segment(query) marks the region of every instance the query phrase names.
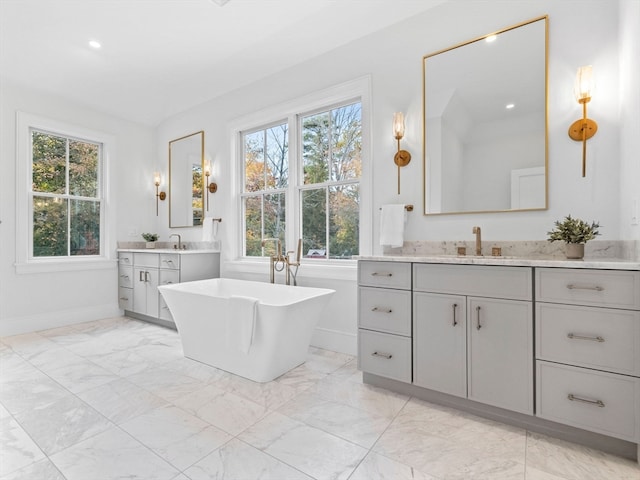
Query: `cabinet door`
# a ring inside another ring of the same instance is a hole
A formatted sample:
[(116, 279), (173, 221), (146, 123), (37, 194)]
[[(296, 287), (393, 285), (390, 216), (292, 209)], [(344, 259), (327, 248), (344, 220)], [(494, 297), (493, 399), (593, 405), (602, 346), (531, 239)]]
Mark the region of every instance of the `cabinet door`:
[(532, 306), (531, 302), (467, 297), (468, 323), (468, 399), (527, 414), (533, 414), (533, 349)]
[(158, 305), (159, 301), (157, 288), (158, 284), (158, 269), (139, 267), (134, 268), (133, 312), (143, 314), (154, 317), (158, 317), (159, 306)]
[(463, 397), (467, 396), (466, 361), (466, 297), (462, 296), (422, 293), (414, 292), (413, 340), (414, 384), (423, 387)]

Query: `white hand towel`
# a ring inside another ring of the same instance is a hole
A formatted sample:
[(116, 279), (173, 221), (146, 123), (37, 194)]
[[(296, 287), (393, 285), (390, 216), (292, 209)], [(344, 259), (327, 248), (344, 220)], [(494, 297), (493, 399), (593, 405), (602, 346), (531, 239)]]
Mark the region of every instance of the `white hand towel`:
[(405, 214), (405, 209), (404, 204), (392, 204), (388, 205), (383, 205), (381, 209), (380, 232), (380, 245), (384, 246), (397, 247), (403, 246), (404, 238)]
[(231, 315), (226, 319), (226, 342), (229, 347), (236, 349), (246, 354), (249, 352), (253, 340), (257, 315), (258, 299), (253, 297), (237, 296), (229, 296), (229, 302)]

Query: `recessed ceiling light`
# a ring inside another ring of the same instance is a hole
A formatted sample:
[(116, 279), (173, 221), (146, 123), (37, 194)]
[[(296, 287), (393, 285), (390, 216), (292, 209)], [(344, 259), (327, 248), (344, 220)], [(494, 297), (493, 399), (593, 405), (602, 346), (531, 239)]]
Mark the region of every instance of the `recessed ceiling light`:
[(101, 48), (101, 44), (98, 41), (92, 40), (88, 42), (90, 43), (89, 44), (92, 48), (97, 49)]
[(496, 40), (497, 39), (497, 35), (493, 34), (495, 35), (490, 35), (485, 38), (486, 42), (490, 43)]
[(513, 109), (515, 106), (515, 104), (511, 103), (509, 104), (507, 104), (505, 108), (508, 109)]

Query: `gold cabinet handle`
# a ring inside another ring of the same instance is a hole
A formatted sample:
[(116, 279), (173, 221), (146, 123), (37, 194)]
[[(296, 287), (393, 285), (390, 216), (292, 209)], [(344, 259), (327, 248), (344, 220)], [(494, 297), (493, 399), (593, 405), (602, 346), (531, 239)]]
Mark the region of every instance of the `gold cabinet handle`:
[(601, 408), (605, 407), (605, 405), (603, 401), (599, 400), (594, 400), (586, 399), (579, 397), (576, 396), (572, 394), (568, 394), (568, 397), (567, 395), (568, 400), (573, 401), (589, 404), (600, 407)]
[(481, 308), (482, 307), (478, 306), (476, 308), (477, 319), (476, 317), (477, 322), (476, 329), (479, 330), (483, 327), (482, 326), (480, 320), (480, 312)]
[(392, 309), (386, 308), (376, 307), (374, 307), (370, 310), (373, 312), (385, 313), (389, 314), (392, 313)]
[(388, 272), (375, 272), (371, 273), (371, 276), (378, 276), (389, 277), (393, 276), (393, 274)]
[(453, 314), (453, 320), (452, 325), (455, 327), (457, 324), (458, 323), (456, 317), (457, 306), (458, 306), (455, 302), (452, 306)]
[(599, 342), (601, 343), (606, 341), (604, 338), (600, 336), (594, 336), (596, 337), (590, 336), (586, 336), (576, 335), (572, 333), (568, 333), (566, 338), (572, 339), (581, 340), (585, 340)]
[(589, 290), (596, 291), (600, 292), (605, 290), (604, 287), (599, 286), (595, 285), (594, 286), (586, 285), (584, 286), (572, 284), (569, 284), (565, 287), (570, 290)]
[(382, 357), (386, 359), (390, 359), (392, 358), (392, 354), (380, 352), (375, 351), (370, 355), (378, 357)]

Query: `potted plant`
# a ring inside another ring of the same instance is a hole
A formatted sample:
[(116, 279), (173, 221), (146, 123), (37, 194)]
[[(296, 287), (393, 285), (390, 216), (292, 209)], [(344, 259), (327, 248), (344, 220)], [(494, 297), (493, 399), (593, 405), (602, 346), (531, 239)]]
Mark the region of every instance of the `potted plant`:
[(159, 239), (159, 235), (155, 233), (142, 233), (142, 234), (143, 239), (147, 242), (146, 244), (146, 248), (155, 248), (155, 242)]
[(567, 215), (563, 221), (556, 221), (554, 230), (547, 232), (549, 236), (548, 242), (563, 241), (567, 244), (566, 255), (567, 259), (580, 259), (584, 257), (584, 246), (586, 242), (593, 239), (600, 234), (598, 230), (600, 226), (599, 223), (594, 221), (590, 224), (580, 219), (571, 217), (571, 215)]

